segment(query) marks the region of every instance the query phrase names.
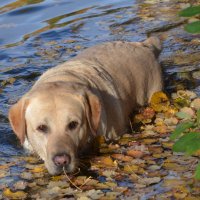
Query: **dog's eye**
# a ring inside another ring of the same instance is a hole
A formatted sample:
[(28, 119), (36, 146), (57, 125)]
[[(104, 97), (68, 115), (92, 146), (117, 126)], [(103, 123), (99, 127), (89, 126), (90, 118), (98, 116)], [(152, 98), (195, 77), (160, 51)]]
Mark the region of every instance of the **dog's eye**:
[(71, 130), (73, 130), (77, 128), (78, 124), (78, 122), (76, 121), (71, 121), (68, 125), (68, 129)]
[(47, 125), (39, 125), (37, 128), (37, 130), (41, 132), (46, 133), (48, 132), (48, 128)]

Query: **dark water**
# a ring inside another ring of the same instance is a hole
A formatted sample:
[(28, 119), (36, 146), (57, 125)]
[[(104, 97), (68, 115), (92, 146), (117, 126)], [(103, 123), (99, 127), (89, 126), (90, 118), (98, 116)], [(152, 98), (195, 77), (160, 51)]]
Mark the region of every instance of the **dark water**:
[[(60, 63), (75, 55), (84, 48), (106, 41), (118, 40), (141, 41), (151, 34), (162, 36), (164, 42), (162, 47), (164, 47), (161, 59), (165, 74), (166, 88), (170, 91), (176, 88), (180, 88), (184, 87), (198, 91), (199, 79), (194, 79), (192, 73), (199, 70), (199, 35), (195, 36), (185, 33), (182, 26), (183, 20), (178, 17), (177, 13), (186, 1), (154, 0), (86, 0), (2, 0), (0, 2), (0, 162), (6, 161), (10, 155), (15, 155), (22, 154), (22, 150), (17, 141), (8, 124), (7, 113), (9, 107), (30, 88), (39, 75), (47, 69)], [(194, 54), (197, 53), (196, 60), (191, 59), (181, 63), (182, 59), (176, 60), (174, 56), (181, 56)]]

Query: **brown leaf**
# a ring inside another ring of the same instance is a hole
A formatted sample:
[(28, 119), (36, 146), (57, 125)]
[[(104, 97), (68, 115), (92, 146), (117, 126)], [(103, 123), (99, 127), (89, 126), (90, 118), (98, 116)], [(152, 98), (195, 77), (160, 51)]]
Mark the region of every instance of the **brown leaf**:
[(144, 152), (137, 150), (129, 150), (125, 153), (127, 153), (127, 155), (135, 158), (141, 158), (144, 154)]
[(113, 158), (121, 161), (128, 162), (132, 161), (134, 159), (132, 157), (121, 154), (113, 154), (111, 155), (112, 157)]

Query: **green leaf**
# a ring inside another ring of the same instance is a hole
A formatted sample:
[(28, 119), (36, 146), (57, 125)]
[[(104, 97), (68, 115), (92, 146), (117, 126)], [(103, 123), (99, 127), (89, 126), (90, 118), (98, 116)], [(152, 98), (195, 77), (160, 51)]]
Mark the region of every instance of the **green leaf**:
[(200, 109), (198, 110), (197, 111), (197, 125), (200, 126)]
[(200, 132), (190, 132), (192, 133), (188, 133), (183, 136), (175, 143), (173, 147), (173, 151), (178, 152), (185, 152), (190, 155), (194, 153), (195, 152), (200, 149)]
[(196, 179), (200, 179), (200, 162), (199, 162), (196, 168), (195, 173), (195, 177)]
[(198, 14), (200, 14), (200, 6), (192, 6), (190, 7), (189, 7), (180, 11), (179, 14), (179, 16), (185, 17), (189, 17), (194, 16)]
[(190, 119), (191, 117), (192, 116), (184, 112), (177, 112), (176, 115), (178, 118), (183, 119)]
[(181, 136), (179, 135), (188, 129), (194, 126), (194, 123), (192, 122), (184, 122), (179, 124), (178, 124), (176, 128), (171, 135), (170, 138), (172, 140), (176, 139), (178, 136)]
[(200, 33), (200, 21), (196, 21), (188, 24), (184, 27), (187, 32), (195, 34), (196, 33)]

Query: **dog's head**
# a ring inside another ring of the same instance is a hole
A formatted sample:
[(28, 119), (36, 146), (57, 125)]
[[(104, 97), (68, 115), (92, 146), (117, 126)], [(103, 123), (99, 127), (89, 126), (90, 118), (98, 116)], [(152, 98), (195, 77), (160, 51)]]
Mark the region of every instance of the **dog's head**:
[(101, 115), (101, 104), (98, 97), (93, 93), (90, 90), (77, 88), (73, 86), (67, 88), (62, 84), (47, 84), (32, 91), (20, 99), (16, 104), (12, 106), (9, 112), (9, 118), (12, 128), (22, 144), (27, 140), (35, 152), (43, 159), (50, 174), (57, 174), (61, 173), (63, 166), (67, 172), (71, 172), (75, 170), (77, 166), (77, 157), (79, 152), (87, 145), (88, 139), (96, 134), (98, 128)]

